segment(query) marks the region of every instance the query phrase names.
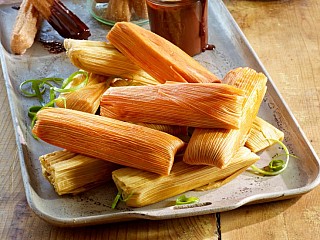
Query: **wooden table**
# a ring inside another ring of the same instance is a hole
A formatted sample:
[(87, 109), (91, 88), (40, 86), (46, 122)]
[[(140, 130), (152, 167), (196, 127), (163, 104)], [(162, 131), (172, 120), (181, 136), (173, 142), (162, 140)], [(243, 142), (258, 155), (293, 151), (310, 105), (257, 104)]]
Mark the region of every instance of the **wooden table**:
[[(278, 239), (320, 239), (320, 186), (299, 198), (282, 201), (242, 207), (233, 211), (221, 213), (219, 223), (214, 215), (209, 215), (162, 221), (138, 221), (81, 228), (60, 228), (52, 226), (37, 217), (29, 208), (26, 201), (20, 170), (7, 96), (3, 81), (0, 81), (0, 173), (1, 177), (0, 194), (0, 239), (187, 239), (227, 239), (261, 239), (265, 240)], [(259, 56), (318, 154), (320, 153), (320, 78), (320, 0), (280, 0), (276, 1), (238, 0), (224, 0), (227, 6)], [(218, 222), (221, 227), (221, 234), (217, 226)]]

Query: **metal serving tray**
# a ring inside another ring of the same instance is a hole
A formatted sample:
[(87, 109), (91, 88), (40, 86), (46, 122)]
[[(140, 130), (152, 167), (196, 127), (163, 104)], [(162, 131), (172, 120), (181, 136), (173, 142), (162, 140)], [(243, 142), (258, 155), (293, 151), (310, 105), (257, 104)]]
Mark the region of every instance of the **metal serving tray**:
[[(209, 43), (215, 44), (217, 50), (204, 52), (195, 58), (217, 75), (222, 77), (231, 69), (241, 66), (248, 66), (258, 71), (264, 72), (269, 78), (268, 89), (260, 110), (259, 115), (285, 132), (285, 143), (289, 148), (290, 152), (296, 155), (300, 159), (291, 158), (288, 169), (280, 175), (272, 177), (257, 176), (247, 171), (242, 174), (235, 180), (215, 190), (188, 193), (186, 195), (199, 196), (201, 203), (190, 207), (182, 207), (178, 208), (173, 206), (176, 196), (155, 204), (140, 208), (128, 208), (121, 202), (114, 211), (110, 206), (116, 194), (116, 187), (111, 183), (105, 185), (76, 196), (58, 196), (42, 175), (38, 156), (58, 149), (43, 142), (35, 140), (30, 133), (30, 122), (27, 116), (27, 109), (37, 102), (23, 97), (18, 90), (19, 85), (23, 80), (44, 77), (66, 77), (75, 70), (64, 53), (58, 54), (50, 54), (38, 40), (24, 56), (17, 56), (10, 54), (9, 41), (13, 23), (17, 12), (11, 5), (0, 5), (0, 31), (1, 44), (0, 53), (3, 73), (0, 77), (5, 80), (10, 104), (26, 194), (29, 205), (38, 216), (53, 224), (61, 226), (80, 226), (138, 219), (165, 219), (199, 215), (231, 210), (247, 204), (291, 198), (308, 192), (319, 184), (319, 160), (294, 117), (283, 100), (270, 77), (221, 0), (209, 1)], [(97, 22), (88, 14), (85, 1), (64, 1), (66, 5), (90, 26), (93, 40), (104, 40), (109, 28)], [(40, 37), (57, 38), (57, 34), (47, 25), (43, 25), (41, 30)], [(263, 167), (268, 163), (276, 148), (261, 153), (263, 159), (256, 164)]]

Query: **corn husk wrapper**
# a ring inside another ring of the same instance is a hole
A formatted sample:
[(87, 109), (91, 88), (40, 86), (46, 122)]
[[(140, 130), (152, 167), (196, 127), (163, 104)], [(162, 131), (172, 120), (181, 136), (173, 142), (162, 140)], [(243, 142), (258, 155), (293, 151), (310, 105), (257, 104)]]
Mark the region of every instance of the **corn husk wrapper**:
[(242, 90), (226, 84), (212, 83), (195, 84), (183, 83), (178, 84), (162, 84), (150, 86), (122, 87), (110, 88), (103, 94), (100, 104), (100, 115), (126, 121), (186, 126), (214, 128), (239, 128), (242, 109), (244, 99)]
[(245, 144), (246, 148), (247, 146), (251, 151), (255, 152), (259, 152), (272, 145), (277, 142), (270, 140), (271, 139), (275, 139), (279, 141), (283, 141), (284, 137), (284, 133), (280, 130), (272, 125), (266, 121), (258, 117), (256, 117), (252, 125), (249, 136)]
[(237, 68), (237, 69), (230, 71), (226, 76), (224, 80), (225, 83), (235, 86), (247, 92), (245, 94), (247, 97), (244, 103), (243, 113), (240, 120), (240, 129), (214, 129), (196, 128), (193, 133), (189, 142), (183, 159), (186, 163), (193, 164), (200, 164), (216, 166), (220, 168), (226, 167), (233, 155), (237, 152), (240, 147), (244, 145), (246, 141), (253, 122), (256, 117), (266, 90), (266, 85), (267, 79), (265, 75), (249, 68)]
[[(147, 84), (136, 81), (133, 81), (129, 79), (117, 78), (115, 78), (111, 81), (110, 86), (111, 87), (117, 87), (134, 86), (138, 86), (149, 85)], [(154, 84), (149, 84), (152, 85)]]
[(136, 124), (154, 129), (160, 131), (165, 132), (171, 135), (179, 137), (184, 136), (185, 138), (188, 134), (188, 127), (184, 126), (170, 125), (159, 124), (145, 123), (136, 123)]
[(242, 147), (235, 155), (229, 165), (228, 168), (222, 169), (210, 166), (205, 166), (189, 165), (181, 161), (174, 163), (171, 173), (167, 176), (161, 176), (148, 172), (132, 168), (122, 168), (114, 171), (112, 174), (113, 179), (118, 189), (122, 194), (123, 199), (128, 199), (125, 205), (132, 207), (140, 207), (161, 201), (168, 198), (202, 186), (211, 182), (214, 182), (225, 178), (242, 169), (243, 170), (254, 163), (259, 159), (259, 156), (251, 152), (248, 148)]
[(223, 179), (211, 182), (203, 186), (192, 189), (195, 191), (206, 191), (219, 188), (233, 180), (246, 170), (248, 167), (249, 166), (244, 166), (246, 167), (240, 169)]
[[(110, 83), (112, 79), (106, 76), (89, 73), (89, 79), (87, 85), (75, 91), (66, 93), (61, 93), (58, 98), (56, 102), (57, 106), (62, 108), (66, 107), (66, 108), (85, 112), (92, 113), (92, 114), (96, 113), (100, 105), (100, 99), (102, 95), (109, 87)], [(76, 80), (74, 80), (78, 83), (73, 83), (70, 88), (74, 87), (81, 83), (84, 79), (82, 77), (80, 82)]]
[(107, 76), (118, 77), (143, 84), (157, 84), (160, 82), (157, 81), (139, 67), (133, 63), (126, 57), (117, 50), (114, 46), (109, 43), (97, 41), (67, 39), (66, 39), (64, 41), (64, 46), (67, 52), (67, 55), (73, 65), (88, 72)]
[(37, 120), (32, 132), (42, 140), (48, 143), (68, 150), (72, 152), (78, 153), (119, 164), (157, 173), (161, 175), (169, 175), (176, 152), (184, 146), (184, 142), (178, 138), (168, 134), (142, 126), (137, 125), (91, 114), (73, 110), (60, 108), (47, 108), (37, 112)]
[(167, 40), (154, 33), (132, 23), (128, 22), (117, 22), (108, 33), (107, 38), (115, 47), (133, 62), (147, 72), (161, 83), (165, 83), (166, 81), (187, 82), (195, 83), (220, 82), (217, 76), (216, 76), (179, 48)]
[(111, 173), (120, 167), (120, 166), (109, 162), (94, 158), (83, 155), (70, 152), (65, 150), (61, 150), (40, 156), (39, 160), (41, 164), (43, 174), (53, 186), (58, 195), (70, 194), (74, 195), (91, 189), (111, 180), (112, 180)]
[[(268, 147), (276, 143), (277, 142), (267, 139), (275, 139), (279, 141), (282, 141), (284, 137), (284, 133), (266, 121), (260, 118), (261, 117), (256, 117), (252, 125), (249, 136), (245, 144), (245, 146), (251, 150), (252, 152), (256, 153), (263, 150)], [(207, 185), (200, 187), (194, 190), (200, 191), (204, 191), (221, 187), (223, 185), (231, 181), (244, 171), (241, 168), (239, 171), (231, 175), (224, 179), (215, 182), (209, 183)]]

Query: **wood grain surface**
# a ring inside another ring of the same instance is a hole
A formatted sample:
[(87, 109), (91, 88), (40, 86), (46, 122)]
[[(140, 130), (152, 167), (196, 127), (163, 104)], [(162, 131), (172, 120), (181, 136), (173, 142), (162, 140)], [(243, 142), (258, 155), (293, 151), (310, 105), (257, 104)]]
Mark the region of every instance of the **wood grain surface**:
[[(320, 26), (319, 22), (320, 16), (320, 2), (316, 0), (250, 1), (226, 0), (225, 3), (261, 60), (307, 136), (319, 156), (320, 150), (320, 110), (319, 106), (320, 96), (320, 80), (318, 76), (320, 72)], [(223, 239), (313, 239), (320, 239), (320, 188), (319, 187), (301, 197), (285, 201), (248, 206), (229, 212), (223, 213), (221, 217), (222, 233)]]
[[(185, 240), (194, 239), (256, 239), (260, 240), (287, 239), (293, 240), (308, 239), (320, 239), (320, 186), (301, 197), (277, 202), (245, 206), (238, 209), (220, 214), (221, 235), (218, 233), (216, 215), (210, 215), (159, 221), (137, 221), (80, 228), (60, 228), (52, 226), (37, 217), (30, 209), (27, 204), (23, 186), (12, 123), (4, 82), (1, 79), (0, 84), (0, 215), (0, 239), (181, 239)], [(260, 0), (224, 0), (225, 3), (258, 55), (313, 146), (316, 152), (320, 153), (320, 49), (320, 1), (316, 0)]]

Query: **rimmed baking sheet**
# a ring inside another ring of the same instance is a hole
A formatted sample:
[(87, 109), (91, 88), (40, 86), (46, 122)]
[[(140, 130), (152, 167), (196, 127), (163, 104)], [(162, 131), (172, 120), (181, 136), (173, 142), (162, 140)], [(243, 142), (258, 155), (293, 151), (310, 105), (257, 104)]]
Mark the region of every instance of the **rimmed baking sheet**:
[[(66, 77), (77, 69), (69, 63), (65, 53), (52, 54), (40, 43), (39, 38), (45, 38), (60, 41), (62, 40), (49, 25), (44, 24), (35, 44), (22, 56), (17, 56), (10, 54), (9, 41), (12, 27), (17, 11), (14, 7), (19, 5), (0, 5), (0, 28), (2, 73), (0, 79), (4, 79), (7, 89), (16, 137), (25, 189), (28, 202), (35, 213), (45, 220), (53, 224), (63, 226), (80, 226), (138, 219), (165, 219), (199, 215), (231, 210), (248, 203), (271, 201), (298, 196), (311, 190), (319, 184), (319, 160), (291, 112), (277, 90), (272, 80), (221, 0), (209, 1), (209, 42), (216, 46), (215, 51), (207, 51), (195, 57), (199, 61), (218, 76), (222, 77), (231, 69), (241, 66), (248, 66), (266, 74), (269, 79), (267, 92), (258, 115), (285, 132), (285, 143), (289, 148), (291, 153), (295, 154), (299, 159), (292, 158), (287, 169), (283, 174), (273, 177), (266, 177), (254, 175), (249, 172), (245, 172), (229, 183), (216, 190), (186, 193), (200, 198), (200, 204), (192, 207), (187, 206), (178, 208), (173, 206), (176, 196), (155, 204), (140, 208), (128, 208), (121, 202), (114, 211), (110, 206), (116, 194), (116, 189), (112, 182), (77, 196), (58, 196), (48, 182), (43, 177), (38, 159), (39, 155), (58, 149), (43, 142), (35, 140), (30, 134), (30, 122), (27, 116), (27, 109), (37, 101), (24, 98), (18, 91), (19, 85), (23, 80), (44, 77)], [(104, 40), (109, 28), (97, 22), (88, 14), (85, 1), (64, 1), (66, 5), (80, 17), (90, 27), (92, 34), (91, 40)], [(262, 159), (257, 165), (264, 166), (277, 149), (272, 148), (262, 154)]]

